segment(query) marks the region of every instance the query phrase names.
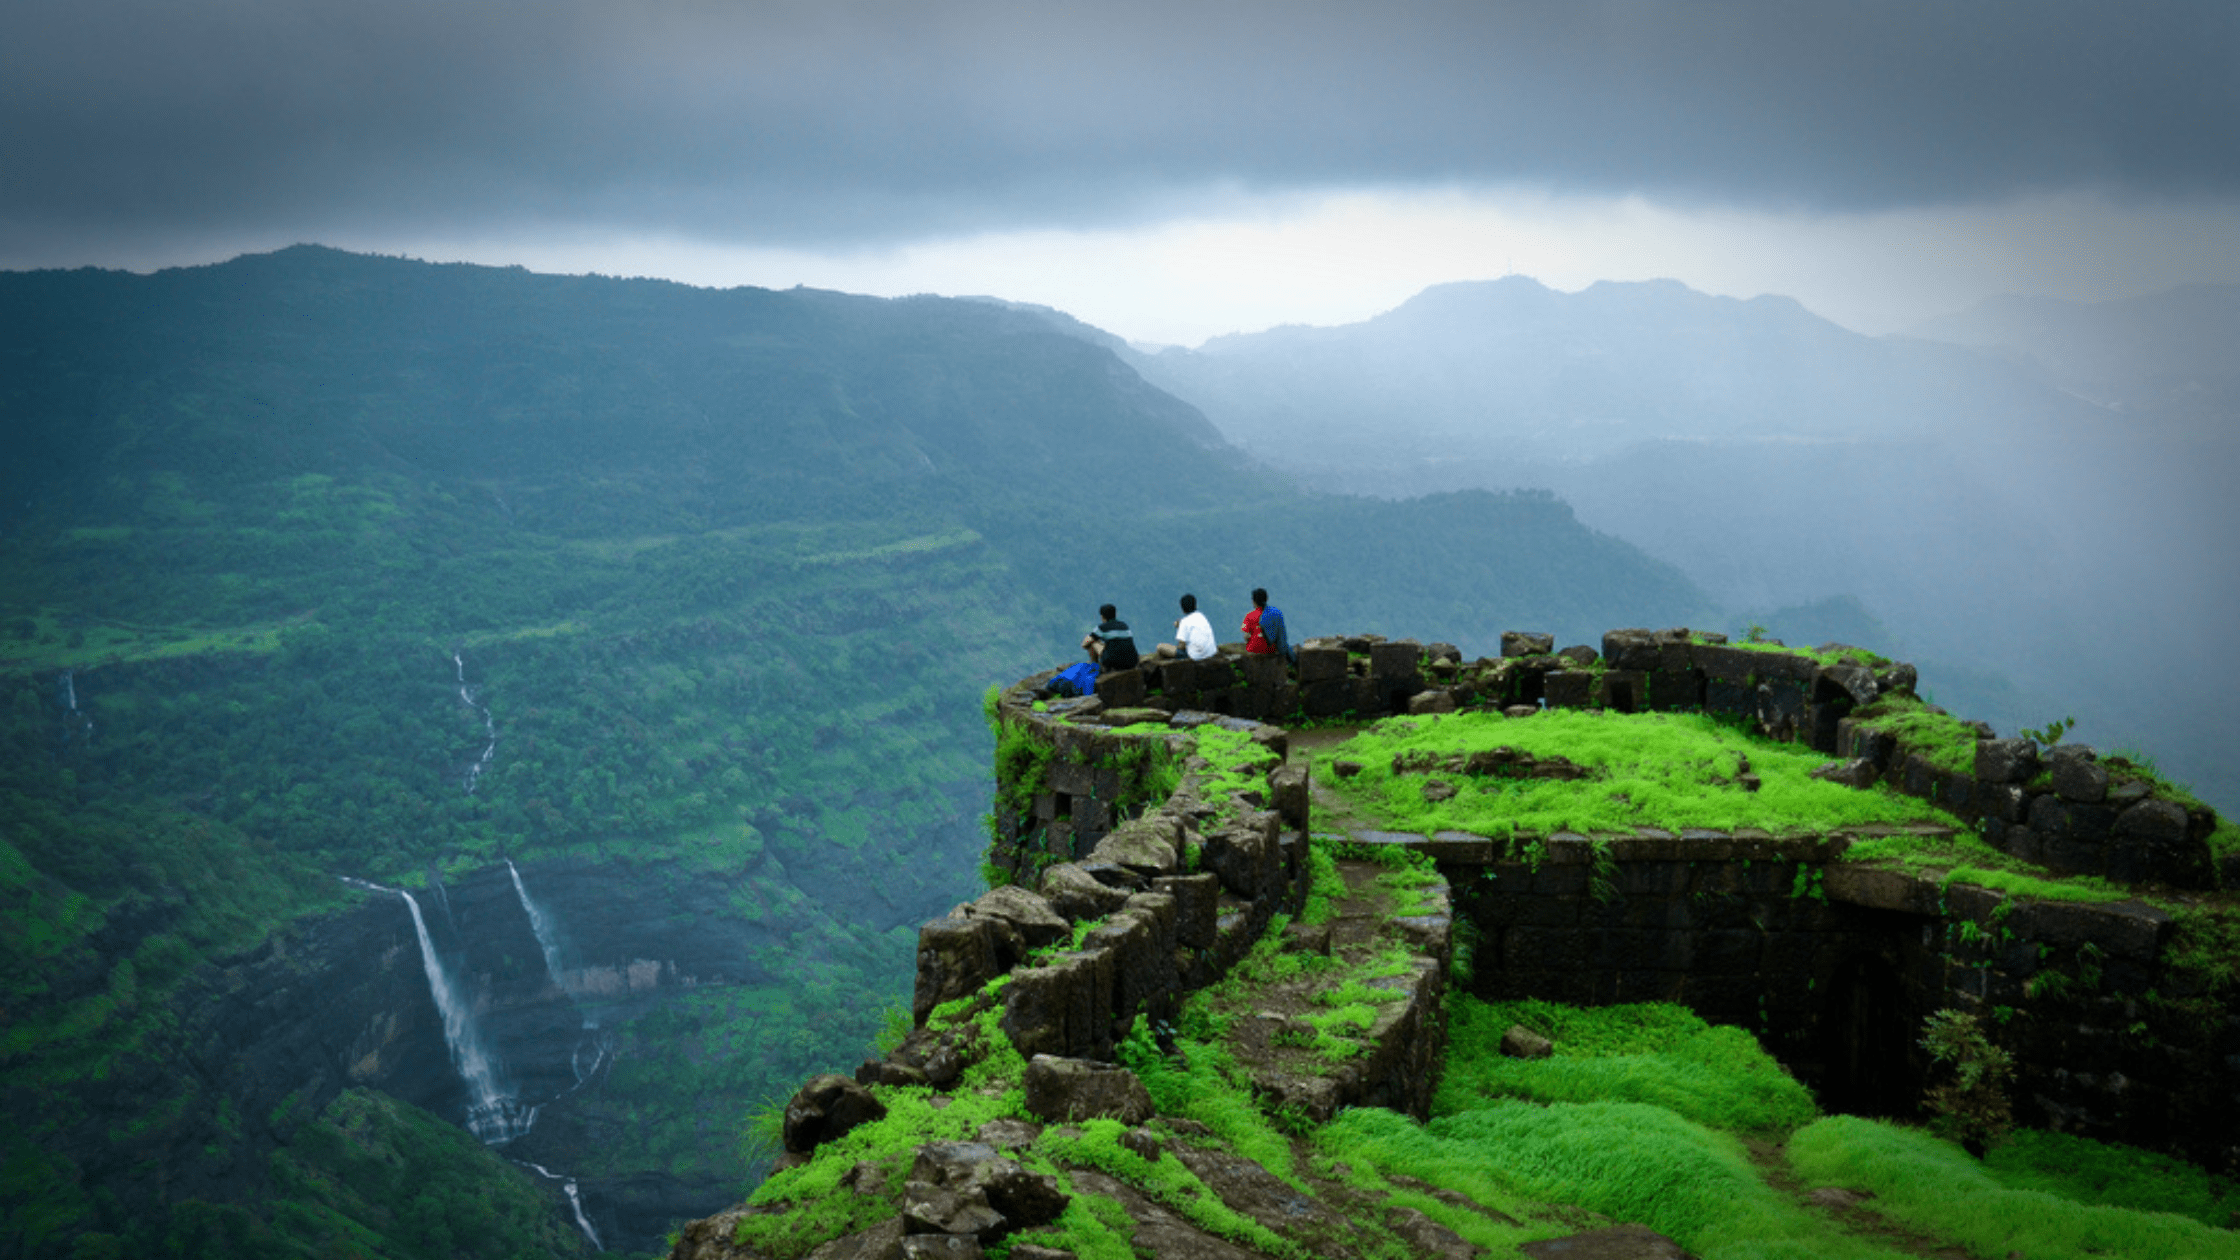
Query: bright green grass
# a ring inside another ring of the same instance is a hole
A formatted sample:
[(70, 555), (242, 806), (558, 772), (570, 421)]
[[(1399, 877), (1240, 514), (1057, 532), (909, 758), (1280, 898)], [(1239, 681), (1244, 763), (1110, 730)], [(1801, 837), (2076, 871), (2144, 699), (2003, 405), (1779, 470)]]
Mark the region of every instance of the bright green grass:
[[(1786, 1131), (1811, 1121), (1818, 1113), (1810, 1095), (1743, 1028), (1710, 1025), (1684, 1007), (1657, 1003), (1582, 1009), (1532, 1000), (1489, 1004), (1461, 993), (1448, 998), (1449, 1064), (1434, 1105), (1434, 1115), (1453, 1115), (1505, 1097), (1540, 1102), (1624, 1101), (1654, 1104), (1703, 1125), (1736, 1132)], [(1520, 1024), (1551, 1039), (1556, 1053), (1546, 1060), (1511, 1059), (1499, 1053), (1503, 1031)]]
[(1924, 756), (1932, 764), (1944, 770), (1973, 774), (1977, 732), (1957, 718), (1930, 711), (1931, 706), (1911, 694), (1891, 693), (1878, 698), (1853, 716), (1859, 723), (1893, 736), (1904, 750)]
[[(1871, 1190), (1876, 1196), (1871, 1206), (1884, 1216), (1962, 1243), (1977, 1255), (2046, 1260), (2092, 1257), (2182, 1260), (2240, 1257), (2240, 1237), (2173, 1213), (2074, 1201), (2069, 1196), (2092, 1171), (2019, 1170), (2005, 1175), (1977, 1163), (1957, 1147), (1921, 1132), (1855, 1117), (1827, 1117), (1795, 1134), (1787, 1150), (1793, 1169), (1809, 1184)], [(2142, 1203), (2153, 1197), (2129, 1181), (2093, 1196)]]
[(1303, 1249), (1229, 1206), (1179, 1159), (1149, 1160), (1119, 1142), (1128, 1127), (1114, 1119), (1091, 1119), (1078, 1125), (1046, 1128), (1036, 1142), (1035, 1151), (1065, 1165), (1093, 1168), (1132, 1184), (1208, 1232), (1288, 1260), (1308, 1260)]
[(1659, 1106), (1627, 1102), (1534, 1104), (1506, 1101), (1435, 1119), (1426, 1127), (1379, 1109), (1349, 1109), (1318, 1134), (1317, 1142), (1337, 1158), (1374, 1161), (1386, 1174), (1402, 1173), (1490, 1204), (1523, 1196), (1543, 1202), (1573, 1203), (1621, 1220), (1639, 1222), (1671, 1237), (1705, 1260), (1891, 1260), (1901, 1254), (1840, 1233), (1760, 1181), (1738, 1139), (1689, 1121)]
[[(1118, 1062), (1135, 1072), (1143, 1082), (1159, 1114), (1189, 1118), (1205, 1125), (1234, 1152), (1257, 1162), (1271, 1174), (1304, 1192), (1307, 1187), (1294, 1170), (1290, 1143), (1271, 1123), (1253, 1098), (1249, 1081), (1217, 1038), (1176, 1037), (1176, 1058), (1162, 1056), (1140, 1016), (1132, 1034), (1117, 1047)], [(1185, 1023), (1194, 1022), (1186, 1009)], [(1193, 1004), (1203, 1000), (1194, 994)]]
[(1212, 770), (1203, 781), (1201, 790), (1207, 799), (1218, 804), (1227, 800), (1231, 794), (1265, 786), (1268, 773), (1281, 759), (1273, 750), (1254, 741), (1249, 734), (1209, 725), (1196, 729), (1196, 751), (1211, 764)]
[[(1777, 831), (1822, 831), (1848, 825), (1917, 821), (1959, 825), (1948, 813), (1883, 788), (1864, 792), (1809, 778), (1809, 771), (1829, 760), (1822, 753), (1750, 738), (1701, 714), (1616, 714), (1550, 709), (1524, 721), (1479, 713), (1384, 720), (1317, 761), (1323, 782), (1398, 829), (1424, 832), (1451, 829), (1494, 837), (1561, 831), (1626, 831), (1639, 827), (1760, 828)], [(1539, 757), (1561, 756), (1597, 772), (1595, 779), (1572, 782), (1391, 773), (1394, 755), (1409, 753), (1462, 754), (1509, 746)], [(1426, 803), (1421, 788), (1435, 776), (1461, 789), (1452, 800)], [(1749, 793), (1733, 782), (1744, 755), (1763, 785)], [(1329, 767), (1341, 757), (1364, 765), (1352, 779), (1339, 779)]]
[(2131, 890), (2093, 876), (2048, 876), (2042, 869), (1997, 849), (1973, 834), (1964, 831), (1941, 837), (1900, 835), (1855, 842), (1844, 852), (1846, 862), (1885, 862), (1919, 873), (1940, 874), (1948, 882), (1976, 885), (2022, 897), (2074, 902), (2104, 902), (2124, 900), (2136, 894)]
[(1785, 654), (1806, 657), (1825, 667), (1849, 663), (1872, 667), (1888, 664), (1888, 658), (1863, 648), (1844, 647), (1836, 651), (1825, 651), (1818, 648), (1788, 646), (1771, 642), (1755, 642), (1744, 639), (1733, 639), (1721, 646), (1756, 652)]
[(1982, 1166), (2009, 1190), (2040, 1190), (2081, 1203), (2182, 1215), (2214, 1227), (2222, 1227), (2232, 1216), (2240, 1197), (2229, 1182), (2175, 1157), (2122, 1145), (2037, 1130), (2021, 1130), (1990, 1151)]

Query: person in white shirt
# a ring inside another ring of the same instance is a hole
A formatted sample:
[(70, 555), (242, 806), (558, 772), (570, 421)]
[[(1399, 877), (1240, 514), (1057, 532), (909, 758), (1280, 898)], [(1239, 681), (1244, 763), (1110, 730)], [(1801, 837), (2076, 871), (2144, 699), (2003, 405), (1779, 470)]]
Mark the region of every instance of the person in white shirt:
[(1203, 660), (1216, 655), (1218, 649), (1210, 623), (1204, 614), (1198, 611), (1194, 595), (1186, 593), (1180, 597), (1180, 607), (1185, 615), (1175, 623), (1180, 650), (1193, 660)]

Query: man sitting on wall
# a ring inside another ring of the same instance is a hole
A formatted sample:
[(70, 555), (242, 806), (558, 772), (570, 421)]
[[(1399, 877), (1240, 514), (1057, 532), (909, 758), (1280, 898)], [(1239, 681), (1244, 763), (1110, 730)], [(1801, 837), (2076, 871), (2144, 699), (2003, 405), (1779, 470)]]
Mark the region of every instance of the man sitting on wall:
[(1180, 598), (1180, 607), (1185, 615), (1175, 623), (1178, 645), (1161, 645), (1161, 656), (1185, 654), (1192, 660), (1204, 660), (1216, 655), (1218, 648), (1208, 619), (1198, 609), (1194, 594), (1185, 593)]
[(1296, 657), (1288, 641), (1286, 626), (1282, 612), (1267, 605), (1268, 596), (1265, 588), (1255, 588), (1251, 594), (1254, 607), (1244, 618), (1243, 629), (1246, 636), (1245, 651), (1250, 654), (1276, 655), (1295, 665)]
[(1091, 661), (1097, 663), (1103, 672), (1135, 668), (1140, 660), (1128, 624), (1117, 619), (1115, 605), (1107, 603), (1100, 607), (1101, 623), (1084, 637), (1082, 646)]

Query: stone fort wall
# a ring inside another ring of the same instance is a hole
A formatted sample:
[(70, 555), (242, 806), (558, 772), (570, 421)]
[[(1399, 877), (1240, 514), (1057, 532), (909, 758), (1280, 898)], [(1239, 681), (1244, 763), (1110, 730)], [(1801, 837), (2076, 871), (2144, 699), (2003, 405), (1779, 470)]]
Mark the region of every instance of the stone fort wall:
[[(1532, 862), (1519, 847), (1456, 834), (1385, 838), (1429, 852), (1451, 885), (1456, 919), (1475, 940), (1471, 989), (1487, 999), (1535, 997), (1578, 1003), (1674, 1000), (1713, 1020), (1749, 1027), (1834, 1109), (1910, 1115), (1930, 1067), (1916, 1041), (1927, 1014), (1948, 1007), (1974, 1012), (2020, 1063), (2015, 1099), (2023, 1122), (2183, 1153), (2213, 1168), (2240, 1167), (2240, 1028), (2229, 981), (2166, 910), (2142, 900), (2090, 903), (2041, 900), (1842, 859), (1872, 828), (1815, 835), (1707, 832), (1541, 837)], [(1143, 749), (1172, 747), (1172, 732), (1223, 722), (1280, 745), (1278, 723), (1485, 708), (1701, 709), (1828, 753), (1855, 786), (1880, 781), (1948, 808), (1994, 844), (2057, 869), (2176, 888), (2214, 885), (2207, 841), (2216, 815), (2170, 794), (2115, 781), (2090, 750), (2045, 750), (1977, 728), (1966, 768), (1954, 768), (1952, 749), (1910, 744), (1877, 725), (1867, 707), (1883, 695), (1911, 695), (1916, 675), (1904, 663), (1724, 643), (1690, 632), (1621, 630), (1559, 654), (1545, 635), (1506, 634), (1501, 657), (1465, 661), (1453, 646), (1359, 636), (1302, 644), (1296, 667), (1230, 650), (1206, 662), (1155, 661), (1101, 678), (1096, 697), (1033, 704), (1040, 675), (1003, 693), (997, 718), (1041, 752), (1000, 767), (991, 869), (1029, 884), (1049, 870), (1132, 896), (1176, 893), (1172, 875), (1148, 876), (1140, 893), (1107, 839), (1141, 832), (1131, 818), (1180, 833), (1201, 801), (1168, 808)], [(1057, 1052), (1100, 1057), (1118, 1020), (1165, 1008), (1250, 947), (1266, 917), (1293, 897), (1308, 829), (1304, 764), (1290, 764), (1265, 789), (1269, 881), (1249, 898), (1221, 879), (1212, 931), (1196, 910), (1198, 962), (1166, 958), (1152, 982), (1118, 983), (1090, 1016), (1044, 1014), (1082, 1001), (1020, 993), (1006, 1029)], [(978, 966), (932, 965), (992, 912), (930, 923), (921, 937), (919, 1011), (1003, 961), (1000, 948), (968, 947)]]

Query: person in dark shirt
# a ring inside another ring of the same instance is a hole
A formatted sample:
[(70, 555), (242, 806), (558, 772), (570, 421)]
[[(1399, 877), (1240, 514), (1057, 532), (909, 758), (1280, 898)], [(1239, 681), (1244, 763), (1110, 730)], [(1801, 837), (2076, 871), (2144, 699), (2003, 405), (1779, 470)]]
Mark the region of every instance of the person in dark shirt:
[(1100, 607), (1101, 623), (1083, 639), (1082, 647), (1099, 666), (1100, 672), (1135, 668), (1139, 662), (1137, 649), (1128, 624), (1117, 619), (1115, 606), (1108, 603)]

